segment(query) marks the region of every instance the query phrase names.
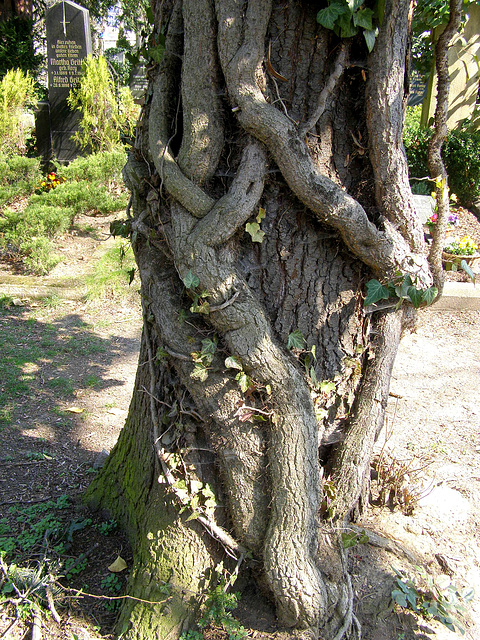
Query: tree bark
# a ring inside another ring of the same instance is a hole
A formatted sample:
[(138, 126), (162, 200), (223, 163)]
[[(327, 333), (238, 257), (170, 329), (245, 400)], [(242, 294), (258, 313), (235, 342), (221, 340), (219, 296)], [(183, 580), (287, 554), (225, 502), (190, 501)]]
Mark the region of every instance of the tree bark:
[[(345, 43), (318, 25), (312, 3), (295, 0), (278, 4), (265, 0), (172, 0), (155, 4), (156, 30), (166, 33), (164, 60), (152, 69), (150, 89), (124, 176), (132, 194), (131, 218), (124, 223), (130, 231), (142, 286), (144, 333), (136, 385), (126, 425), (107, 464), (89, 489), (87, 501), (110, 509), (129, 531), (136, 554), (129, 593), (145, 600), (159, 600), (169, 583), (168, 602), (154, 605), (134, 600), (123, 608), (119, 629), (125, 638), (176, 637), (192, 623), (205, 592), (215, 584), (215, 565), (225, 552), (240, 561), (248, 551), (253, 569), (276, 606), (280, 626), (311, 630), (313, 636), (341, 640), (354, 622), (352, 590), (337, 526), (352, 513), (366, 487), (372, 449), (382, 423), (393, 363), (405, 316), (404, 310), (365, 315), (362, 290), (370, 276), (388, 279), (400, 270), (427, 287), (432, 282), (419, 221), (411, 200), (405, 156), (401, 141), (409, 2), (388, 0), (373, 53), (369, 55), (361, 34)], [(322, 483), (326, 476), (335, 487), (334, 521), (323, 510)], [(207, 486), (215, 492), (216, 508), (207, 500)]]
[(452, 39), (459, 29), (461, 22), (463, 4), (462, 0), (450, 0), (449, 7), (449, 20), (444, 30), (435, 44), (435, 66), (437, 77), (437, 97), (434, 121), (434, 131), (428, 147), (428, 166), (430, 175), (435, 181), (436, 204), (438, 217), (435, 226), (432, 245), (429, 255), (429, 259), (437, 288), (442, 292), (444, 284), (444, 277), (442, 261), (442, 256), (449, 214), (449, 199), (448, 176), (441, 154), (441, 150), (448, 133), (447, 123), (450, 85), (448, 54), (448, 49)]

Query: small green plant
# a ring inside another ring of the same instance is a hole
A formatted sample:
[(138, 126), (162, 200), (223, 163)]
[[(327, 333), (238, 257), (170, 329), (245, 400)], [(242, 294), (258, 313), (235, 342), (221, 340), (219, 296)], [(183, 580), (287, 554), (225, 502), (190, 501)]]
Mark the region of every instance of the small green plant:
[(260, 228), (260, 224), (262, 220), (266, 214), (266, 210), (262, 208), (259, 208), (259, 211), (256, 217), (256, 221), (252, 223), (253, 222), (248, 222), (245, 227), (246, 232), (251, 236), (252, 242), (262, 243), (265, 235), (265, 232)]
[(87, 558), (68, 558), (65, 562), (63, 570), (68, 581), (70, 580), (75, 576), (80, 574), (86, 569), (87, 565)]
[(122, 588), (122, 583), (120, 578), (116, 574), (112, 573), (103, 578), (101, 582), (101, 590), (109, 591), (114, 594), (118, 594)]
[(306, 341), (301, 331), (297, 329), (288, 335), (287, 345), (287, 349), (301, 351), (301, 359), (303, 363), (305, 374), (307, 378), (315, 389), (319, 387), (319, 383), (317, 379), (315, 370), (316, 354), (316, 346), (313, 344), (310, 350), (305, 350), (305, 345)]
[(74, 389), (73, 383), (70, 379), (59, 376), (59, 377), (51, 379), (47, 381), (46, 386), (55, 391), (64, 395), (73, 395)]
[(367, 295), (364, 301), (364, 306), (372, 305), (384, 300), (391, 300), (399, 308), (404, 301), (408, 301), (416, 308), (429, 305), (435, 300), (438, 292), (437, 288), (432, 286), (426, 289), (420, 289), (414, 286), (411, 276), (408, 274), (404, 275), (400, 274), (393, 280), (389, 280), (386, 284), (381, 284), (378, 280), (372, 279), (367, 283)]
[(52, 460), (54, 456), (48, 454), (44, 452), (28, 452), (26, 456), (28, 459), (33, 460), (41, 461), (48, 460)]
[(179, 639), (180, 640), (203, 640), (203, 636), (204, 637), (202, 633), (198, 631), (193, 629), (189, 629), (188, 631), (182, 633)]
[(87, 387), (92, 388), (98, 387), (101, 384), (102, 380), (99, 376), (92, 374), (91, 374), (86, 377), (85, 384)]
[(4, 294), (0, 294), (0, 309), (8, 310), (13, 304), (13, 298), (10, 296)]
[(235, 380), (236, 380), (243, 394), (250, 390), (254, 388), (253, 382), (249, 375), (244, 371), (243, 366), (240, 360), (237, 356), (230, 356), (225, 359), (225, 367), (239, 371), (235, 376)]
[(9, 536), (3, 537), (0, 533), (0, 549), (7, 557), (14, 553), (29, 553), (34, 549), (42, 544), (45, 534), (53, 538), (61, 534), (64, 528), (62, 518), (58, 512), (68, 507), (70, 502), (67, 496), (62, 496), (55, 501), (50, 501), (25, 507), (17, 505), (10, 507), (9, 512), (15, 523), (16, 532), (12, 530)]
[(0, 82), (0, 146), (13, 151), (25, 152), (26, 140), (30, 127), (24, 116), (25, 108), (36, 103), (37, 97), (34, 80), (26, 73), (19, 69), (9, 69)]
[(369, 538), (364, 529), (360, 534), (355, 531), (342, 532), (341, 536), (343, 549), (346, 549), (354, 547), (360, 544), (365, 544), (369, 542)]
[(473, 240), (470, 236), (466, 235), (461, 239), (456, 238), (452, 240), (449, 244), (444, 247), (444, 251), (450, 254), (462, 256), (468, 256), (475, 255), (478, 251), (479, 247)]
[(234, 583), (236, 579), (236, 575), (231, 575), (227, 578), (227, 573), (223, 568), (222, 562), (216, 568), (219, 578), (217, 586), (207, 595), (204, 606), (203, 614), (198, 622), (198, 626), (203, 629), (210, 625), (218, 626), (224, 629), (228, 634), (230, 640), (241, 640), (247, 636), (247, 632), (233, 616), (231, 612), (237, 608), (240, 595), (239, 593), (231, 593), (227, 591)]
[(107, 536), (109, 535), (117, 529), (118, 525), (117, 521), (114, 519), (112, 519), (107, 522), (103, 522), (95, 525), (94, 526), (102, 535)]
[(378, 28), (374, 27), (373, 21), (375, 14), (371, 9), (365, 7), (363, 1), (351, 0), (329, 0), (328, 7), (319, 11), (317, 15), (317, 21), (324, 27), (334, 31), (340, 38), (347, 38), (357, 35), (360, 31), (363, 33), (369, 52), (373, 49), (378, 32)]
[(208, 377), (208, 370), (214, 358), (215, 353), (217, 349), (217, 339), (206, 338), (202, 340), (202, 347), (200, 351), (191, 353), (192, 358), (194, 363), (194, 367), (189, 377), (205, 382)]
[(403, 572), (395, 570), (397, 588), (393, 590), (391, 595), (394, 602), (401, 607), (410, 609), (425, 619), (434, 619), (440, 622), (452, 631), (459, 631), (462, 635), (466, 632), (463, 627), (463, 620), (466, 609), (464, 605), (468, 603), (474, 598), (474, 590), (469, 587), (460, 590), (446, 577), (440, 585), (421, 567), (416, 567), (416, 576), (410, 577)]
[(193, 313), (198, 313), (206, 315), (210, 314), (210, 304), (206, 299), (210, 295), (208, 291), (204, 290), (199, 290), (200, 282), (198, 277), (189, 270), (185, 276), (183, 282), (187, 290), (188, 294), (193, 301), (189, 311)]

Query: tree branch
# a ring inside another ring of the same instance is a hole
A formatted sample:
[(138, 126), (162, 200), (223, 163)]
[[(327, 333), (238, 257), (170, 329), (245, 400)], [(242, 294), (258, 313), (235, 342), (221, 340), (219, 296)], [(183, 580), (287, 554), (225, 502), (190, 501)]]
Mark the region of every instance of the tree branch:
[(331, 97), (337, 86), (345, 68), (348, 51), (348, 47), (346, 41), (342, 41), (337, 57), (334, 63), (333, 69), (328, 78), (318, 97), (317, 107), (315, 111), (309, 119), (299, 127), (299, 134), (300, 138), (304, 138), (306, 134), (314, 128), (325, 111), (328, 101)]
[(408, 27), (410, 0), (389, 0), (386, 4), (383, 20), (377, 40), (369, 59), (369, 76), (367, 86), (367, 119), (369, 147), (369, 153), (375, 178), (376, 200), (382, 214), (393, 224), (397, 226), (413, 251), (424, 252), (424, 237), (422, 225), (416, 211), (409, 182), (408, 167), (402, 138), (404, 109), (403, 102), (405, 90), (405, 70), (408, 42)]
[(392, 275), (399, 269), (403, 272), (419, 274), (426, 284), (430, 283), (429, 269), (425, 257), (420, 254), (412, 257), (412, 251), (401, 235), (391, 225), (385, 224), (385, 232), (380, 231), (369, 220), (362, 206), (335, 183), (320, 173), (309, 153), (307, 146), (299, 137), (293, 125), (278, 109), (267, 103), (256, 81), (257, 74), (262, 73), (261, 66), (264, 54), (264, 41), (270, 3), (248, 3), (244, 42), (231, 60), (228, 56), (229, 49), (222, 48), (227, 35), (221, 32), (229, 17), (235, 20), (243, 20), (241, 7), (234, 3), (217, 1), (217, 15), (219, 19), (219, 53), (231, 100), (239, 107), (238, 118), (243, 127), (264, 143), (274, 158), (289, 186), (296, 195), (321, 221), (338, 230), (348, 248), (364, 262), (382, 275)]
[(164, 56), (161, 69), (153, 85), (153, 93), (149, 118), (149, 148), (156, 168), (168, 192), (186, 208), (193, 216), (201, 218), (211, 209), (215, 201), (183, 173), (174, 159), (168, 146), (169, 142), (167, 110), (171, 102), (175, 102), (176, 86), (174, 80), (175, 70), (178, 64), (178, 60), (182, 53), (182, 39), (181, 35), (182, 19), (180, 10), (177, 3), (170, 24), (166, 39)]
[(195, 182), (201, 184), (215, 173), (223, 147), (223, 126), (219, 93), (218, 70), (216, 55), (215, 39), (212, 35), (216, 29), (213, 6), (211, 0), (183, 0), (184, 48), (182, 70), (182, 93), (183, 131), (182, 144), (177, 158), (180, 169)]
[(461, 20), (463, 0), (450, 0), (449, 7), (449, 22), (440, 36), (435, 46), (435, 61), (437, 76), (437, 99), (434, 122), (434, 132), (428, 147), (428, 165), (430, 175), (434, 178), (440, 177), (435, 186), (437, 209), (438, 216), (433, 235), (433, 240), (429, 258), (435, 282), (440, 294), (443, 290), (444, 278), (442, 259), (446, 228), (448, 223), (449, 209), (448, 175), (441, 154), (441, 150), (448, 131), (447, 124), (450, 82), (448, 56), (448, 51), (451, 40), (459, 28)]
[(350, 420), (345, 439), (338, 445), (331, 463), (333, 469), (332, 479), (337, 491), (332, 507), (336, 518), (345, 518), (356, 504), (362, 492), (366, 476), (369, 470), (372, 453), (379, 429), (383, 423), (388, 396), (391, 374), (395, 356), (401, 335), (403, 310), (386, 314), (377, 320), (375, 329), (376, 337), (375, 343), (371, 347), (374, 357), (368, 360), (363, 378), (362, 388), (357, 396), (359, 400)]
[(197, 224), (192, 236), (192, 241), (196, 243), (202, 243), (208, 246), (218, 246), (228, 241), (241, 226), (250, 218), (262, 195), (267, 168), (266, 148), (253, 138), (245, 147), (238, 170), (226, 194), (218, 200), (207, 216)]

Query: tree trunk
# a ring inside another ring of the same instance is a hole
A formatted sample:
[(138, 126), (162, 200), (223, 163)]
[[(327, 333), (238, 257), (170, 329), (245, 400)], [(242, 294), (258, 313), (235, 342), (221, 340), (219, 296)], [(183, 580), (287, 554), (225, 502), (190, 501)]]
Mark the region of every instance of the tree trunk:
[[(131, 236), (142, 284), (144, 331), (136, 385), (127, 422), (107, 464), (87, 492), (90, 503), (110, 509), (129, 531), (136, 556), (128, 593), (144, 601), (168, 600), (157, 606), (133, 599), (122, 611), (119, 629), (126, 638), (175, 638), (192, 623), (204, 593), (215, 584), (217, 560), (230, 555), (241, 561), (247, 553), (254, 572), (276, 605), (280, 625), (311, 630), (315, 636), (340, 640), (354, 622), (351, 585), (340, 540), (341, 526), (367, 494), (370, 456), (383, 419), (392, 366), (404, 322), (413, 313), (395, 307), (365, 315), (362, 296), (367, 279), (395, 277), (399, 271), (426, 287), (431, 284), (422, 231), (413, 204), (401, 138), (408, 34), (409, 0), (387, 0), (374, 49), (369, 55), (362, 34), (342, 40), (316, 22), (317, 5), (306, 1), (170, 0), (155, 3), (156, 32), (166, 34), (163, 62), (151, 69), (151, 85), (124, 176), (132, 193), (130, 215), (122, 227)], [(321, 486), (328, 479), (328, 499)]]

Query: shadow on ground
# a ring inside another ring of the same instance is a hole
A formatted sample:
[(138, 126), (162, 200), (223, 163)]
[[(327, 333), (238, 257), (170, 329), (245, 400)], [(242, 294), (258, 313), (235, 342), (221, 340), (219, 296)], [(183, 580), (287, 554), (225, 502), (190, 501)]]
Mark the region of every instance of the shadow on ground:
[[(124, 370), (125, 361), (135, 356), (139, 348), (139, 339), (119, 335), (101, 336), (75, 312), (55, 318), (50, 322), (37, 320), (28, 310), (12, 308), (0, 313), (0, 345), (2, 356), (0, 364), (0, 428), (2, 432), (2, 449), (0, 461), (0, 503), (52, 498), (74, 488), (75, 493), (82, 491), (84, 487), (78, 473), (80, 467), (92, 467), (100, 450), (111, 448), (123, 423), (130, 393), (131, 363), (128, 377)], [(95, 423), (95, 419), (105, 429), (85, 434), (85, 422)], [(16, 488), (12, 496), (12, 484)]]

